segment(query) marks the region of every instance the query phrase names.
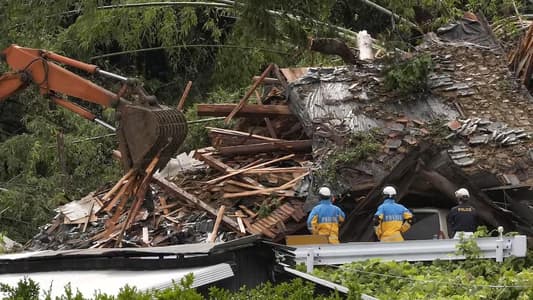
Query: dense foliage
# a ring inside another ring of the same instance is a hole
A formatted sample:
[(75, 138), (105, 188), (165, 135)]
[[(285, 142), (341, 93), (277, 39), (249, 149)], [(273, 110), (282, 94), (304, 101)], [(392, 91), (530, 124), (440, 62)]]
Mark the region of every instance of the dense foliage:
[(400, 61), (390, 64), (391, 67), (386, 70), (385, 75), (385, 86), (386, 88), (395, 92), (402, 96), (411, 95), (416, 95), (428, 91), (428, 78), (433, 66), (432, 60), (430, 56), (426, 55), (427, 56), (418, 56), (405, 61)]
[[(330, 296), (318, 296), (314, 294), (314, 286), (307, 282), (297, 279), (287, 283), (282, 283), (278, 285), (273, 285), (269, 283), (264, 284), (252, 289), (243, 288), (236, 292), (231, 292), (223, 289), (215, 288), (211, 288), (207, 298), (203, 296), (191, 287), (193, 280), (192, 274), (182, 279), (181, 282), (168, 289), (157, 291), (141, 291), (133, 287), (125, 286), (116, 296), (98, 292), (92, 297), (82, 294), (77, 291), (73, 291), (70, 286), (65, 287), (65, 291), (63, 295), (54, 299), (59, 300), (87, 300), (91, 299), (98, 300), (201, 300), (205, 299), (220, 300), (310, 300), (314, 299), (321, 300), (331, 300), (342, 299), (337, 295), (332, 293)], [(53, 300), (49, 291), (43, 290), (31, 279), (23, 279), (16, 286), (0, 285), (0, 292), (5, 294), (4, 300), (35, 300), (42, 299)]]
[(533, 299), (533, 263), (531, 254), (527, 259), (521, 258), (510, 259), (501, 264), (491, 260), (469, 260), (457, 262), (449, 261), (437, 261), (430, 263), (384, 262), (377, 260), (372, 260), (344, 265), (337, 269), (326, 268), (314, 270), (314, 275), (348, 286), (354, 292), (365, 293), (381, 299), (426, 299), (430, 294), (432, 299)]

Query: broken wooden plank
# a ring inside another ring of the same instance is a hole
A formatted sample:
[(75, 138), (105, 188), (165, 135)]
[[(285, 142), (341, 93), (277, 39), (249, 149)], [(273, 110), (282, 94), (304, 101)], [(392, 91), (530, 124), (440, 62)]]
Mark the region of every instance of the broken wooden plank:
[(180, 99), (178, 104), (177, 108), (179, 111), (183, 111), (183, 108), (185, 104), (186, 99), (188, 96), (192, 86), (192, 81), (188, 81), (188, 82)]
[[(277, 138), (277, 135), (275, 130), (271, 121), (268, 117), (265, 117), (264, 120), (267, 128), (271, 137), (273, 138)], [(263, 105), (263, 99), (259, 92), (257, 90), (255, 91), (257, 99), (257, 104), (259, 105)]]
[(259, 190), (265, 188), (260, 186), (252, 185), (248, 184), (233, 180), (229, 180), (225, 181), (225, 184), (229, 184), (237, 186), (254, 190)]
[(129, 229), (139, 210), (141, 206), (145, 199), (146, 192), (149, 186), (152, 176), (156, 170), (156, 166), (159, 161), (162, 148), (158, 153), (152, 160), (145, 170), (145, 174), (137, 188), (135, 192), (135, 200), (131, 207), (129, 211), (125, 222), (124, 223), (115, 243), (115, 247), (121, 247), (122, 240), (125, 231)]
[(214, 184), (221, 181), (225, 179), (247, 171), (253, 169), (255, 169), (278, 162), (289, 159), (293, 157), (294, 157), (294, 153), (289, 155), (285, 156), (263, 163), (248, 168), (236, 170), (236, 171), (211, 180), (207, 181), (208, 184)]
[(287, 80), (288, 83), (291, 83), (295, 81), (306, 74), (308, 72), (309, 68), (308, 68), (302, 67), (304, 68), (284, 68), (280, 69), (281, 72)]
[(93, 215), (93, 211), (96, 201), (94, 201), (91, 206), (89, 210), (88, 209), (88, 214), (87, 219), (84, 224), (82, 231), (83, 233), (86, 232), (87, 227), (90, 220)]
[(169, 208), (166, 201), (168, 197), (166, 196), (159, 196), (159, 201), (164, 214), (167, 215), (169, 214)]
[(213, 168), (221, 172), (226, 173), (230, 172), (235, 170), (212, 156), (212, 153), (208, 153), (206, 154), (199, 154), (196, 158), (206, 163), (208, 166)]
[(176, 219), (169, 216), (166, 216), (166, 215), (162, 217), (169, 221), (175, 224), (180, 225), (181, 223), (177, 220)]
[(295, 153), (306, 152), (310, 152), (312, 148), (312, 140), (298, 140), (294, 141), (279, 141), (262, 143), (254, 144), (250, 144), (234, 146), (218, 147), (218, 153), (229, 156), (232, 155), (255, 154), (256, 153), (267, 153), (276, 151), (285, 152)]
[(241, 210), (237, 210), (236, 213), (237, 222), (239, 226), (240, 231), (242, 234), (246, 234), (246, 230), (244, 225), (243, 220), (244, 215)]
[(210, 236), (208, 240), (210, 242), (215, 242), (216, 238), (217, 237), (220, 224), (224, 215), (225, 209), (225, 205), (221, 205), (218, 210), (217, 215), (213, 229)]
[[(187, 202), (195, 205), (205, 210), (212, 215), (215, 216), (217, 215), (217, 211), (212, 207), (199, 199), (193, 195), (180, 188), (175, 184), (167, 180), (159, 175), (154, 175), (153, 180), (163, 188), (176, 197)], [(232, 219), (228, 217), (224, 216), (222, 220), (225, 224), (233, 230), (238, 232), (239, 228), (238, 224)]]
[(249, 144), (254, 144), (267, 142), (272, 141), (285, 141), (264, 136), (252, 134), (247, 132), (236, 131), (228, 130), (222, 130), (216, 129), (208, 131), (208, 135), (211, 141), (211, 145), (215, 148), (226, 146), (235, 146)]
[(142, 229), (142, 240), (145, 245), (149, 245), (149, 234), (148, 227), (144, 226)]
[(224, 199), (235, 198), (250, 196), (262, 194), (266, 192), (272, 193), (278, 191), (287, 189), (293, 187), (301, 179), (309, 174), (309, 172), (307, 172), (303, 174), (284, 184), (278, 187), (268, 188), (263, 189), (259, 190), (249, 191), (237, 193), (224, 193), (223, 197)]
[(224, 121), (226, 125), (227, 124), (228, 124), (235, 115), (242, 110), (242, 109), (246, 104), (249, 98), (264, 78), (266, 78), (273, 68), (274, 66), (273, 64), (269, 64), (267, 68), (263, 72), (258, 80), (254, 82), (252, 86), (245, 95), (239, 102), (231, 111)]
[[(249, 104), (243, 108), (235, 115), (238, 117), (249, 117), (253, 118), (260, 117), (277, 117), (292, 116), (293, 114), (287, 105), (267, 105)], [(238, 106), (234, 104), (197, 104), (197, 116), (206, 116), (221, 117), (226, 116)]]
[(92, 192), (86, 196), (79, 200), (72, 201), (66, 204), (59, 207), (58, 209), (64, 217), (64, 224), (82, 224), (86, 222), (87, 217), (92, 215), (98, 212), (101, 207), (97, 203), (96, 198)]
[[(280, 80), (279, 80), (276, 78), (267, 77), (262, 80), (262, 82), (265, 84), (281, 84)], [(258, 81), (261, 77), (262, 76), (253, 76), (252, 81), (253, 79), (253, 83), (254, 82)]]
[[(226, 174), (227, 173), (235, 171), (235, 169), (234, 169), (217, 159), (212, 156), (212, 153), (207, 153), (205, 154), (199, 154), (195, 157), (199, 160), (203, 161), (211, 167), (222, 172)], [(249, 177), (245, 176), (240, 176), (240, 178), (248, 184), (256, 186), (260, 188), (261, 188), (265, 187), (253, 179)]]
[(254, 218), (257, 216), (257, 213), (254, 212), (245, 206), (243, 205), (239, 205), (239, 209), (240, 207), (245, 213), (249, 215), (249, 217)]
[(123, 186), (124, 192), (120, 194), (120, 201), (117, 208), (111, 218), (106, 221), (105, 230), (97, 234), (90, 239), (94, 241), (104, 238), (108, 238), (113, 233), (117, 223), (122, 214), (122, 212), (128, 199), (130, 194), (134, 188), (137, 180), (136, 176), (134, 176)]
[(278, 65), (274, 64), (273, 69), (272, 71), (275, 76), (280, 82), (281, 86), (286, 89), (287, 89), (288, 85), (287, 79), (282, 73)]
[(264, 168), (254, 169), (243, 172), (243, 174), (265, 174), (286, 173), (300, 173), (309, 171), (309, 167), (288, 167), (284, 168)]
[(118, 191), (122, 186), (124, 182), (124, 181), (128, 180), (128, 178), (132, 176), (134, 172), (134, 169), (132, 168), (119, 180), (117, 182), (110, 191), (106, 193), (102, 199), (103, 202), (108, 201), (110, 197)]
[(267, 137), (265, 136), (253, 134), (246, 132), (234, 130), (226, 129), (211, 127), (206, 127), (210, 132), (211, 133), (215, 133), (233, 136), (248, 138), (252, 138), (260, 140), (269, 141), (285, 141), (285, 140)]
[(135, 178), (132, 178), (126, 182), (122, 187), (120, 190), (111, 201), (107, 203), (107, 205), (104, 209), (104, 211), (109, 213), (117, 204), (123, 197), (128, 189), (129, 186), (131, 185), (130, 182), (135, 180)]

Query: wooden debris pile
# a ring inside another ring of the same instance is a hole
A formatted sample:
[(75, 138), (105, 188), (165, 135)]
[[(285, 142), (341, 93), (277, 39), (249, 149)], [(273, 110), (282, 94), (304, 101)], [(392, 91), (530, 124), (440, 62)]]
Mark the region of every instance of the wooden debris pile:
[[(285, 96), (286, 81), (276, 65), (269, 65), (262, 75), (253, 78), (253, 85), (238, 104), (199, 104), (198, 111), (199, 116), (226, 116), (227, 123), (234, 117), (240, 118), (232, 130), (208, 127), (211, 146), (193, 151), (190, 155), (182, 154), (172, 160), (165, 169), (154, 175), (157, 158), (142, 172), (130, 171), (111, 187), (106, 187), (92, 193), (80, 200), (72, 202), (58, 208), (59, 215), (28, 244), (31, 249), (51, 249), (161, 246), (175, 244), (229, 240), (249, 234), (259, 234), (279, 242), (287, 235), (303, 230), (305, 226), (305, 215), (303, 207), (307, 190), (307, 177), (311, 169), (311, 140), (307, 139), (300, 124), (290, 111)], [(253, 94), (258, 104), (247, 104)], [(185, 100), (179, 100), (182, 107)]]
[(515, 75), (521, 82), (525, 86), (531, 91), (532, 87), (532, 83), (531, 79), (533, 72), (533, 26), (529, 26), (529, 28), (523, 36), (517, 46), (509, 53), (508, 58), (509, 67), (513, 71)]

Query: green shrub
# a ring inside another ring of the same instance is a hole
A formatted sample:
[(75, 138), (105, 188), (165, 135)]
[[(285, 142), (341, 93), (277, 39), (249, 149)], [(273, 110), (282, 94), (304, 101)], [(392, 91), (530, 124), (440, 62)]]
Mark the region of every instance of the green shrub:
[(428, 91), (428, 76), (432, 69), (433, 62), (429, 55), (423, 55), (398, 63), (394, 63), (386, 70), (385, 79), (385, 87), (389, 90), (393, 91), (403, 96), (422, 93)]

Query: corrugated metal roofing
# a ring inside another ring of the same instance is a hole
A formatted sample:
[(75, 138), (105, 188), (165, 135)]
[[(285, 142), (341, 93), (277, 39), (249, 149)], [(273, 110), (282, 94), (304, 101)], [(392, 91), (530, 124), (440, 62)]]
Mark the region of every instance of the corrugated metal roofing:
[(4, 261), (26, 259), (32, 260), (32, 259), (55, 258), (62, 257), (85, 256), (134, 256), (155, 255), (198, 254), (208, 254), (215, 246), (215, 244), (209, 243), (199, 243), (197, 244), (191, 244), (167, 246), (161, 247), (139, 248), (113, 248), (91, 249), (60, 250), (56, 251), (51, 250), (32, 252), (0, 255), (0, 261)]
[(172, 286), (174, 282), (179, 283), (182, 278), (188, 274), (193, 274), (194, 278), (193, 287), (199, 287), (227, 278), (234, 276), (233, 270), (229, 264), (225, 263), (221, 263), (207, 267), (203, 267), (180, 269), (129, 271), (112, 270), (98, 271), (66, 271), (27, 273), (6, 274), (0, 275), (0, 282), (13, 286), (26, 277), (31, 279), (36, 282), (45, 290), (50, 289), (51, 295), (53, 299), (63, 294), (65, 285), (70, 284), (73, 291), (79, 290), (86, 297), (91, 297), (98, 290), (109, 295), (114, 295), (118, 294), (119, 290), (126, 285), (142, 290), (159, 289), (167, 288)]

